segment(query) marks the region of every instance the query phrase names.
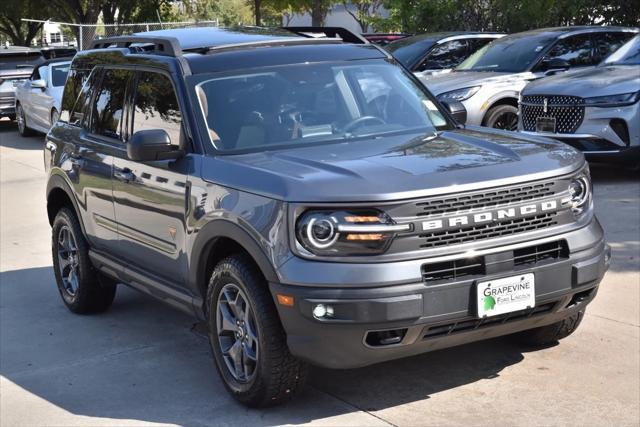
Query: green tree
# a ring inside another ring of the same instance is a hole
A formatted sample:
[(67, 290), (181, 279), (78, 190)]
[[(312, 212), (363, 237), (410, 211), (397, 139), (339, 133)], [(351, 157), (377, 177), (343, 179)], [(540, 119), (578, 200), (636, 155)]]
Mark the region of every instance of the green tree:
[[(342, 2), (347, 12), (357, 21), (361, 28), (362, 32), (368, 32), (371, 23), (376, 22), (375, 18), (378, 16), (380, 8), (382, 7), (384, 0), (351, 0), (353, 1), (343, 0)], [(351, 5), (356, 8), (354, 13), (349, 7)]]
[(8, 40), (14, 45), (21, 45), (26, 46), (31, 45), (33, 41), (42, 27), (42, 23), (25, 22), (20, 19), (26, 18), (46, 20), (48, 17), (48, 3), (44, 0), (4, 0), (0, 9), (0, 32), (7, 36)]

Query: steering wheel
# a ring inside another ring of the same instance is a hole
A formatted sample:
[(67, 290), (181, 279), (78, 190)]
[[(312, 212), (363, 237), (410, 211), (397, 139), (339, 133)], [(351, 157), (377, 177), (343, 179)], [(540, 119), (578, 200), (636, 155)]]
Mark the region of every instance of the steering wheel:
[(376, 122), (383, 125), (387, 123), (384, 120), (378, 117), (374, 116), (362, 116), (351, 121), (343, 127), (343, 132), (348, 132), (358, 127), (367, 122)]

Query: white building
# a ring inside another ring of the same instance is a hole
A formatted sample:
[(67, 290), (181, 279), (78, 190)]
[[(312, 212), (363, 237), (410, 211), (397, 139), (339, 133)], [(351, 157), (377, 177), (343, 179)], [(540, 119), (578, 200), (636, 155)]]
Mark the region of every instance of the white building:
[[(343, 4), (338, 4), (333, 6), (327, 16), (325, 23), (326, 26), (337, 27), (343, 27), (355, 33), (361, 33), (362, 31), (359, 24), (347, 10)], [(283, 25), (294, 26), (310, 26), (312, 22), (310, 14), (307, 13), (303, 14), (295, 14), (288, 21), (286, 17), (283, 20)], [(388, 17), (388, 11), (381, 7), (377, 12), (377, 14), (383, 17)], [(349, 3), (347, 6), (354, 15), (357, 15), (355, 6)]]

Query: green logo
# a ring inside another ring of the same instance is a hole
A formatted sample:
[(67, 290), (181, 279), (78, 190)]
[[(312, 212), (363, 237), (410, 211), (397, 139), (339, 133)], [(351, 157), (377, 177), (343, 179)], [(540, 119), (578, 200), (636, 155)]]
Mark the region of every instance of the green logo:
[(489, 295), (487, 296), (485, 296), (483, 300), (484, 302), (484, 310), (487, 311), (494, 309), (496, 302), (493, 296)]

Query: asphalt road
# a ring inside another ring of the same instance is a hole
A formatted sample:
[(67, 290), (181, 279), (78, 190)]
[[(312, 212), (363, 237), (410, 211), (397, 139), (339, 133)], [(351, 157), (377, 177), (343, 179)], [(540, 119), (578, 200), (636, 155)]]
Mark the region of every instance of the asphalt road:
[(536, 351), (526, 351), (501, 338), (357, 370), (339, 371), (313, 369), (310, 382), (299, 399), (284, 407), (261, 411), (249, 410), (235, 403), (225, 392), (213, 365), (206, 340), (194, 325), (194, 320), (122, 285), (111, 310), (100, 316), (78, 316), (67, 312), (59, 298), (51, 269), (50, 230), (45, 211), (45, 178), (42, 162), (42, 137), (19, 138), (12, 123), (0, 121), (0, 425), (5, 426), (30, 425), (86, 426), (117, 425), (279, 425), (283, 424), (352, 425), (587, 425), (638, 426), (640, 416), (640, 181), (636, 175), (615, 169), (593, 168), (597, 211), (613, 249), (613, 264), (594, 303), (590, 307), (579, 331), (556, 346)]

